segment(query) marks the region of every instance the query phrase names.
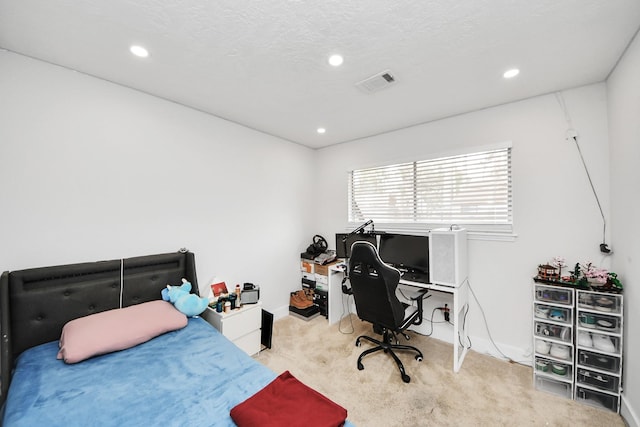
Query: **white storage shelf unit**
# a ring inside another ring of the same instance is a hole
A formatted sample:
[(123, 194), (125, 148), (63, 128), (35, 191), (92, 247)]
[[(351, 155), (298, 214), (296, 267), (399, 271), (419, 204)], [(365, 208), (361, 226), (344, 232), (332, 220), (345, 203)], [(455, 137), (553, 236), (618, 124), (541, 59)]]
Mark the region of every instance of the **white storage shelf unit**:
[(575, 376), (575, 399), (586, 404), (607, 409), (615, 412), (619, 412), (622, 389), (623, 311), (623, 295), (607, 293), (577, 290), (577, 299), (576, 346), (577, 350)]
[(564, 288), (541, 284), (534, 284), (533, 310), (534, 366), (533, 372), (535, 388), (570, 399), (573, 395), (574, 385), (574, 346), (573, 342), (574, 332), (574, 290), (570, 288)]

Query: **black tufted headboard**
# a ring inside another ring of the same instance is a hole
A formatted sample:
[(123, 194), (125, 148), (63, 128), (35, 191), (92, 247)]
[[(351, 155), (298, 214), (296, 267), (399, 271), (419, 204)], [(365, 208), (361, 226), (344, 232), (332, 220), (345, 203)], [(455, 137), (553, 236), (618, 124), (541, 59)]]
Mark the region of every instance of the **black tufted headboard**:
[(23, 351), (34, 346), (59, 339), (64, 324), (73, 319), (115, 308), (124, 307), (161, 298), (161, 291), (167, 284), (180, 285), (183, 277), (192, 283), (192, 292), (198, 294), (194, 253), (181, 252), (114, 260), (29, 269), (2, 273), (0, 280), (0, 327), (2, 338), (0, 343), (1, 393), (0, 401), (4, 401), (9, 386), (14, 359)]

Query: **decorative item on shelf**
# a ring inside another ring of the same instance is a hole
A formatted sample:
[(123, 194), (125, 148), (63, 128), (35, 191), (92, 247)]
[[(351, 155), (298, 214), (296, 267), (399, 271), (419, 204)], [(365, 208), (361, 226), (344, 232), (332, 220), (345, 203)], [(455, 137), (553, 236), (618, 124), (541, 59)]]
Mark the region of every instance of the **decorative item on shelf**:
[(577, 282), (595, 291), (613, 293), (621, 293), (623, 289), (623, 286), (616, 273), (608, 271), (607, 269), (599, 268), (595, 267), (592, 262), (587, 262), (580, 264), (576, 264), (575, 270), (579, 275)]
[(557, 277), (559, 280), (562, 276), (562, 268), (566, 266), (566, 262), (565, 258), (559, 256), (555, 256), (550, 264), (558, 269)]
[(538, 276), (540, 279), (547, 280), (556, 280), (560, 277), (557, 271), (557, 268), (552, 265), (547, 264), (541, 265), (543, 264), (539, 265), (538, 266)]
[(581, 265), (583, 276), (589, 284), (602, 284), (606, 283), (608, 271), (606, 269), (598, 268), (590, 262), (586, 262)]
[(604, 285), (603, 284), (603, 288), (607, 292), (621, 293), (623, 289), (623, 286), (616, 273), (612, 272), (608, 272), (606, 281)]
[(214, 297), (226, 296), (228, 293), (225, 282), (217, 282), (219, 283), (214, 283), (210, 285), (212, 293)]
[(567, 266), (565, 258), (560, 256), (555, 256), (552, 260), (545, 264), (538, 264), (538, 273), (534, 280), (538, 282), (545, 282), (556, 285), (568, 285), (573, 286), (570, 276), (562, 277), (562, 269)]
[(567, 286), (596, 291), (600, 292), (617, 293), (622, 293), (623, 286), (617, 274), (606, 269), (597, 267), (591, 262), (576, 263), (569, 276), (562, 276), (562, 268), (567, 265), (563, 257), (555, 257), (547, 264), (542, 264), (538, 265), (538, 275), (533, 279), (537, 282), (545, 282), (556, 285)]
[(573, 282), (577, 283), (579, 280), (581, 276), (581, 271), (580, 264), (578, 263), (576, 263), (573, 270), (571, 272), (570, 280)]

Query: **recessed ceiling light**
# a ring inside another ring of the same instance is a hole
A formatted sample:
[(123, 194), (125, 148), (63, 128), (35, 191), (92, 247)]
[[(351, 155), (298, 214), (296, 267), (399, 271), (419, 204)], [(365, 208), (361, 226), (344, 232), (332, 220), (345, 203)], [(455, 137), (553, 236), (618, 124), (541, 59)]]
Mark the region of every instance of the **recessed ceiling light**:
[(134, 55), (136, 56), (145, 58), (149, 56), (149, 53), (147, 49), (141, 46), (137, 45), (132, 45), (130, 48), (130, 52)]
[(512, 78), (518, 75), (520, 71), (519, 69), (514, 69), (516, 68), (508, 70), (503, 74), (504, 79), (505, 78)]
[(341, 66), (344, 60), (344, 59), (341, 55), (335, 54), (333, 55), (331, 55), (328, 60), (329, 64), (335, 67)]
[(326, 133), (326, 129), (321, 127), (317, 129), (317, 133), (319, 134), (323, 134)]

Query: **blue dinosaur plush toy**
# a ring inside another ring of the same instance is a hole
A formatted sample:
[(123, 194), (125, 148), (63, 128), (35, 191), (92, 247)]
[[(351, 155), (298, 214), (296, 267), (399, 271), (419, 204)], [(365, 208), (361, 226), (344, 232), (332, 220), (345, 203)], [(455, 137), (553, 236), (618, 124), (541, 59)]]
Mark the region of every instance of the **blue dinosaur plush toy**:
[(190, 317), (196, 316), (204, 312), (208, 305), (208, 299), (199, 297), (195, 294), (190, 293), (193, 285), (184, 278), (182, 280), (183, 284), (180, 286), (175, 286), (167, 285), (167, 287), (161, 291), (162, 299), (170, 302), (181, 312), (187, 316)]

